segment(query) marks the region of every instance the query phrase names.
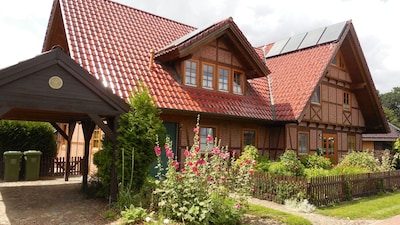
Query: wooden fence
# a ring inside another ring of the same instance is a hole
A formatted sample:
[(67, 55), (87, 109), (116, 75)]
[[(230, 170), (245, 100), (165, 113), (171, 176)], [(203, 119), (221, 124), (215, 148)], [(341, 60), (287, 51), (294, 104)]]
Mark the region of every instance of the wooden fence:
[(325, 206), (342, 201), (346, 201), (358, 197), (374, 195), (380, 192), (394, 190), (400, 187), (400, 171), (389, 171), (391, 172), (369, 173), (365, 174), (347, 175), (334, 176), (313, 178), (308, 180), (307, 178), (259, 173), (254, 174), (254, 197), (268, 200), (280, 203), (283, 203), (285, 199), (287, 199), (301, 195), (309, 200), (309, 202), (317, 206)]
[[(41, 161), (40, 172), (39, 176), (63, 176), (65, 175), (66, 163), (66, 158), (64, 157), (57, 157), (59, 158), (51, 157), (41, 157)], [(80, 175), (83, 171), (83, 167), (82, 169), (83, 163), (83, 158), (81, 157), (71, 157), (70, 162), (70, 175)]]

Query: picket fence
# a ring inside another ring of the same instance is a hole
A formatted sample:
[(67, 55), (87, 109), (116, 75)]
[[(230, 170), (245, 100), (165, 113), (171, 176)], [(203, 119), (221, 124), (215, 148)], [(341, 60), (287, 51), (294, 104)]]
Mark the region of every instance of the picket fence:
[(327, 206), (339, 202), (351, 200), (355, 198), (374, 195), (386, 191), (393, 191), (400, 187), (400, 170), (395, 171), (348, 175), (344, 175), (313, 178), (309, 179), (302, 177), (276, 175), (264, 173), (254, 173), (254, 187), (253, 196), (257, 198), (282, 203), (287, 199), (294, 197), (302, 197), (308, 199), (309, 202), (317, 206)]

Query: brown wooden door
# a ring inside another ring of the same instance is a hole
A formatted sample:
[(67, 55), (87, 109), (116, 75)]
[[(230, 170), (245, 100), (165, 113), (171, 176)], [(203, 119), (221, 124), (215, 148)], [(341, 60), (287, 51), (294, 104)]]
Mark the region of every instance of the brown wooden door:
[(336, 165), (337, 162), (337, 146), (336, 141), (337, 143), (337, 138), (336, 134), (332, 134), (326, 133), (324, 134), (323, 135), (323, 156), (328, 158), (332, 160)]

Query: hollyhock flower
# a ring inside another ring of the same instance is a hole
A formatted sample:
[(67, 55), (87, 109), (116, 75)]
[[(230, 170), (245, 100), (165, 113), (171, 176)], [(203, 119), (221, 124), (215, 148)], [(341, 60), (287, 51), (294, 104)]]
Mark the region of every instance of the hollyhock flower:
[(193, 130), (194, 133), (198, 133), (199, 132), (197, 128), (195, 127)]
[(186, 157), (190, 156), (190, 153), (187, 149), (186, 151), (185, 149), (184, 154)]
[(220, 154), (220, 152), (221, 152), (219, 148), (213, 148), (211, 152), (211, 153), (216, 154)]
[(206, 163), (204, 159), (199, 159), (196, 163), (196, 165), (205, 165)]
[(235, 203), (235, 206), (238, 211), (239, 209), (240, 211), (241, 207), (240, 203)]
[(227, 180), (226, 179), (225, 177), (222, 177), (221, 180), (223, 183)]
[(254, 170), (253, 169), (249, 169), (249, 173), (252, 174), (254, 173)]
[(159, 146), (155, 146), (154, 149), (156, 155), (159, 156), (160, 156), (161, 152), (161, 148)]
[(199, 177), (201, 173), (198, 171), (196, 173), (197, 178), (198, 177)]
[(213, 137), (210, 135), (207, 136), (207, 141), (208, 143), (212, 143), (213, 141)]
[(256, 160), (253, 160), (253, 165), (256, 165), (257, 164)]
[(246, 164), (249, 164), (250, 163), (250, 159), (245, 159)]
[(173, 157), (173, 151), (171, 149), (167, 148), (166, 149), (166, 156), (170, 159), (174, 158)]
[(195, 165), (193, 168), (192, 166), (192, 171), (195, 172), (199, 171), (198, 170), (198, 169)]
[(182, 168), (181, 171), (182, 173), (186, 173), (186, 169), (184, 168)]
[(191, 162), (190, 160), (188, 163), (189, 166), (192, 166), (193, 164), (192, 160)]
[(229, 158), (229, 153), (221, 153), (220, 156), (222, 159), (226, 159)]
[(179, 162), (175, 161), (171, 163), (173, 164), (172, 165), (177, 169), (179, 168)]
[(200, 150), (200, 148), (198, 146), (196, 149), (195, 147), (195, 152), (199, 152)]

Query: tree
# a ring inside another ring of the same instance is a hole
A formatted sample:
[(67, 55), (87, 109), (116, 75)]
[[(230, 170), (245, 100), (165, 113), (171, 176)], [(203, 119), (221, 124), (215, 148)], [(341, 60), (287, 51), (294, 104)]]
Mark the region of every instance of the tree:
[(380, 94), (380, 97), (383, 107), (389, 109), (385, 111), (386, 115), (387, 116), (389, 121), (397, 126), (399, 126), (400, 125), (399, 120), (400, 122), (400, 87), (394, 87), (391, 92), (386, 93), (384, 94)]
[[(129, 101), (131, 109), (129, 112), (122, 115), (119, 121), (118, 135), (117, 140), (118, 145), (116, 153), (116, 162), (118, 177), (118, 181), (121, 185), (131, 187), (136, 191), (140, 190), (145, 180), (149, 174), (151, 164), (156, 160), (156, 156), (153, 150), (158, 136), (161, 138), (165, 136), (165, 128), (159, 117), (161, 111), (155, 106), (147, 88), (142, 85), (140, 90), (133, 93)], [(103, 141), (103, 149), (94, 155), (94, 162), (98, 167), (98, 175), (103, 185), (103, 189), (99, 194), (106, 196), (109, 194), (109, 189), (111, 178), (111, 156), (113, 145), (106, 137)]]

